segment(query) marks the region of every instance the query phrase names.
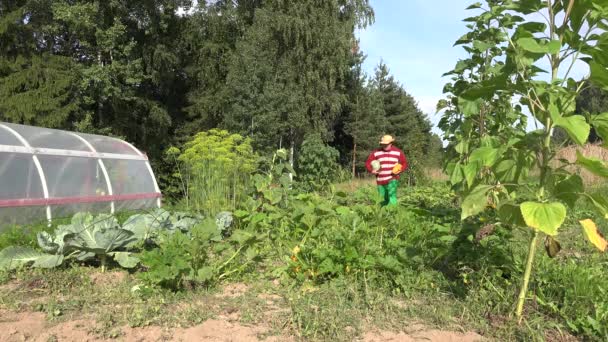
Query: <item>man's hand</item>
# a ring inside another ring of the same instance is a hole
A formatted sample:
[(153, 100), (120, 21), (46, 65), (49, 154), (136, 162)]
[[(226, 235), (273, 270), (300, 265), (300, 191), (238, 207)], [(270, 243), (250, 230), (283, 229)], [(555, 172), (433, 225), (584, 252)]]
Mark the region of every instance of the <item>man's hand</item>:
[(375, 175), (378, 175), (379, 173), (379, 171), (377, 170), (373, 170), (371, 173)]

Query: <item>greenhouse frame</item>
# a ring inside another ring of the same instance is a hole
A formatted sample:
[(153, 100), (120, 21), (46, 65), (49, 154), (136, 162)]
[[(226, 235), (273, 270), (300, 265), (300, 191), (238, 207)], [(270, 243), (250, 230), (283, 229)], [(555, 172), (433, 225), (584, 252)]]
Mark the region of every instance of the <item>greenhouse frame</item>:
[(20, 224), (66, 217), (78, 212), (113, 213), (129, 210), (152, 208), (161, 206), (161, 193), (147, 156), (128, 142), (110, 137), (79, 133), (0, 122), (0, 226), (7, 224)]

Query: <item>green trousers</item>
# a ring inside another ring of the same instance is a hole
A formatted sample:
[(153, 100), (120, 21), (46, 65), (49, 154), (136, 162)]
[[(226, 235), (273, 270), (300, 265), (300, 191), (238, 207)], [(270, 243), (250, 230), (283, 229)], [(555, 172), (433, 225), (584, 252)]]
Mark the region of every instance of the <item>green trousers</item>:
[(384, 185), (379, 185), (377, 186), (380, 197), (382, 201), (381, 204), (383, 206), (389, 205), (394, 206), (392, 205), (397, 205), (397, 194), (398, 180), (391, 180), (388, 184)]

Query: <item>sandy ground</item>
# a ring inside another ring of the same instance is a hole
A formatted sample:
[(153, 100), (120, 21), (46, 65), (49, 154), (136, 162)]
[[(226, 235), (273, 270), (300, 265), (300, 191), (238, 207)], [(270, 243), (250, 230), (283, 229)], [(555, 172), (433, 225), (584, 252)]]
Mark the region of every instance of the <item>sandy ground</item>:
[[(140, 328), (123, 327), (114, 339), (103, 339), (98, 337), (95, 332), (96, 322), (91, 320), (77, 320), (53, 324), (48, 322), (43, 313), (33, 312), (14, 313), (2, 311), (0, 321), (0, 341), (12, 342), (31, 341), (41, 342), (60, 341), (88, 342), (113, 340), (130, 342), (149, 341), (208, 341), (212, 342), (295, 341), (295, 337), (285, 336), (263, 336), (269, 329), (263, 326), (247, 326), (221, 319), (210, 319), (201, 324), (188, 328), (171, 329), (152, 326)], [(427, 341), (446, 342), (457, 341), (470, 342), (482, 340), (481, 336), (474, 333), (463, 333), (434, 330), (428, 330), (421, 326), (402, 332), (374, 331), (364, 334), (361, 341), (368, 342), (380, 342), (389, 341), (394, 342)]]

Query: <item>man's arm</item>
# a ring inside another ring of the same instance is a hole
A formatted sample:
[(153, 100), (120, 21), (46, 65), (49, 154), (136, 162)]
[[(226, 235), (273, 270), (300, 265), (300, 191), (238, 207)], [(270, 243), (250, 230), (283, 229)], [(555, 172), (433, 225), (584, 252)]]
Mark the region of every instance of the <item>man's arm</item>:
[(365, 166), (368, 172), (373, 173), (374, 173), (372, 169), (371, 163), (375, 158), (374, 152), (371, 152), (366, 161)]

